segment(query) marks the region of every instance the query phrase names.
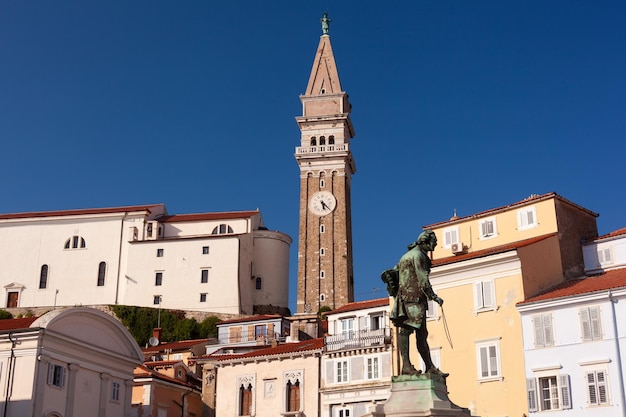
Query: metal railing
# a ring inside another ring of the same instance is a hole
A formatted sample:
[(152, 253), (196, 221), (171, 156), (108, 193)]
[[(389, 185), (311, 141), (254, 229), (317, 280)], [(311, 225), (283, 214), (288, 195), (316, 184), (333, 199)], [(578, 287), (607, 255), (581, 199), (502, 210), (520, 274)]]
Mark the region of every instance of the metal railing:
[(348, 332), (337, 335), (325, 336), (324, 340), (326, 351), (332, 351), (356, 348), (380, 346), (391, 343), (391, 335), (389, 327), (384, 329), (356, 331)]
[(296, 147), (296, 154), (318, 153), (325, 152), (338, 152), (342, 151), (344, 152), (348, 151), (348, 144), (339, 144), (335, 145), (330, 145), (310, 146)]

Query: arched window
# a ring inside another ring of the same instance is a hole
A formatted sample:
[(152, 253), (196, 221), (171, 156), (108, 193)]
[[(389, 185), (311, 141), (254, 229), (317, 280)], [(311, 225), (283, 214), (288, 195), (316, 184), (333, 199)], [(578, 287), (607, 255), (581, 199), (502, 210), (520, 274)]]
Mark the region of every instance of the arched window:
[(256, 291), (257, 290), (261, 290), (262, 288), (262, 278), (260, 277), (256, 277), (255, 284)]
[(212, 231), (212, 234), (230, 234), (234, 233), (232, 227), (226, 224), (219, 224), (221, 225), (215, 227)]
[(40, 289), (44, 289), (47, 288), (48, 270), (49, 269), (47, 264), (43, 264), (45, 265), (42, 265), (40, 273), (39, 286)]
[(333, 135), (332, 135), (330, 136), (329, 137), (329, 142), (328, 140), (329, 145), (334, 145), (335, 143), (335, 139)]
[(239, 389), (240, 393), (240, 398), (239, 416), (247, 416), (252, 415), (252, 385), (250, 384), (246, 387), (242, 384)]
[(86, 243), (84, 238), (80, 236), (76, 235), (75, 235), (65, 241), (64, 249), (69, 249), (86, 248)]
[(295, 383), (292, 383), (290, 380), (287, 384), (287, 412), (295, 412), (300, 411), (300, 383), (297, 379)]
[(97, 286), (104, 286), (105, 282), (106, 268), (106, 264), (105, 262), (101, 262), (99, 263), (97, 281)]
[(317, 144), (316, 137), (311, 137), (310, 144), (310, 146), (316, 146)]
[(319, 142), (320, 146), (325, 145), (326, 143), (325, 137), (324, 136), (320, 136)]

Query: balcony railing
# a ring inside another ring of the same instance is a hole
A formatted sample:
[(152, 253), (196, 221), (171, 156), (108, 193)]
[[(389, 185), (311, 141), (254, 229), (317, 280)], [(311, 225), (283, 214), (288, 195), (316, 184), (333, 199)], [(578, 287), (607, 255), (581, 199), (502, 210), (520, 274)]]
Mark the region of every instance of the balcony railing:
[(320, 153), (325, 152), (344, 152), (348, 151), (348, 144), (339, 144), (335, 145), (330, 145), (310, 146), (296, 147), (296, 154)]
[(353, 331), (331, 336), (325, 336), (325, 347), (327, 351), (332, 351), (357, 348), (380, 346), (391, 343), (390, 330), (388, 327), (383, 329), (373, 330)]

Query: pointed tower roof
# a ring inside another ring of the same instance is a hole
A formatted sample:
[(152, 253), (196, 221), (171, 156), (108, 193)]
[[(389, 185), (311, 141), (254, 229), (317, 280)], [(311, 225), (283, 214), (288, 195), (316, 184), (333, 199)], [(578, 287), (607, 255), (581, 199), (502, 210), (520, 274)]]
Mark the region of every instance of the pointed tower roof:
[(342, 92), (341, 86), (329, 35), (321, 35), (319, 43), (306, 90), (304, 95), (334, 94)]

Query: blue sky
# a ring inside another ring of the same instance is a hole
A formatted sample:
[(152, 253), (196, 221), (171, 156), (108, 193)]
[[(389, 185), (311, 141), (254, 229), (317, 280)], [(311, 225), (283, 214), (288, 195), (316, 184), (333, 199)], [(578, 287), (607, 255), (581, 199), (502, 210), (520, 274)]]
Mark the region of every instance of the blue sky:
[(600, 234), (626, 226), (623, 177), (626, 81), (626, 3), (618, 1), (399, 1), (395, 2), (233, 1), (111, 1), (103, 2), (65, 1), (47, 2), (9, 1), (0, 3), (0, 165), (1, 213), (113, 206), (163, 202), (171, 213), (260, 209), (268, 227), (292, 235), (290, 307), (295, 311), (299, 171), (293, 155), (300, 136), (294, 117), (301, 114), (299, 96), (306, 87), (319, 37), (321, 13), (328, 10), (331, 20), (331, 38), (343, 89), (350, 94), (356, 136), (351, 145), (357, 167), (352, 184), (356, 300), (385, 296), (378, 273), (393, 264), (424, 225), (449, 219), (455, 210), (462, 216), (515, 202), (529, 196), (553, 191), (597, 213)]

